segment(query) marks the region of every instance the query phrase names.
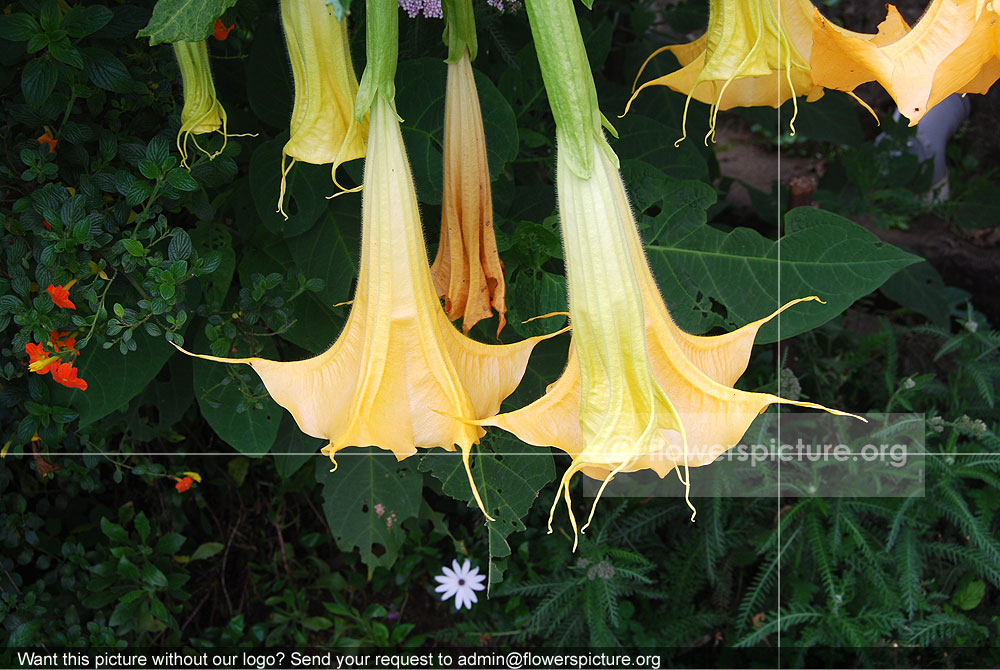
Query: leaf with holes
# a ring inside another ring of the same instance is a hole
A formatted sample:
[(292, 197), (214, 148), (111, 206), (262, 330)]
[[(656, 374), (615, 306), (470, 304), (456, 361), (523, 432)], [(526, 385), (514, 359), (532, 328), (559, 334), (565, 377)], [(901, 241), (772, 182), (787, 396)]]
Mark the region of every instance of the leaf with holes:
[(365, 450), (349, 449), (338, 453), (338, 469), (330, 473), (331, 465), (328, 459), (318, 459), (315, 472), (316, 480), (323, 485), (323, 508), (330, 528), (341, 551), (350, 551), (358, 547), (362, 560), (368, 567), (369, 578), (376, 567), (392, 567), (407, 535), (401, 526), (404, 521), (418, 515), (421, 503), (422, 478), (413, 461), (398, 463), (392, 453), (375, 448)]
[[(507, 558), (512, 553), (507, 539), (511, 534), (525, 529), (522, 519), (528, 512), (542, 488), (554, 479), (555, 473), (553, 458), (549, 450), (524, 444), (509, 434), (492, 431), (474, 452), (471, 470), (486, 508), (496, 520), (485, 524), (490, 556), (489, 583), (491, 587), (502, 581)], [(421, 458), (420, 469), (431, 474), (441, 481), (444, 493), (458, 500), (465, 500), (472, 507), (478, 510), (459, 453), (434, 449)]]

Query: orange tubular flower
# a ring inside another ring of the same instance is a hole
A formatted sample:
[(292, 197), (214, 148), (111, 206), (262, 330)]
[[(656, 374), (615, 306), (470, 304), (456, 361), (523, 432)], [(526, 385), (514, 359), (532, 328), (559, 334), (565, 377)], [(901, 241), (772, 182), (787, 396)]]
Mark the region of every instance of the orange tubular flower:
[[(997, 59), (997, 12), (987, 0), (933, 0), (917, 24), (906, 34), (894, 39), (888, 37), (898, 34), (898, 25), (888, 31), (885, 39), (871, 38), (838, 28), (818, 15), (813, 57), (814, 77), (826, 87), (849, 91), (867, 81), (878, 81), (896, 101), (899, 110), (914, 126), (929, 109), (952, 93), (985, 92), (1000, 76), (1000, 63)], [(896, 25), (903, 20), (893, 18), (894, 8), (890, 8), (890, 15), (880, 28), (891, 22)]]
[(74, 279), (64, 286), (51, 284), (46, 289), (54, 304), (61, 308), (72, 309), (76, 309), (75, 305), (69, 298), (69, 289), (78, 281)]
[(56, 352), (71, 350), (75, 348), (76, 339), (68, 333), (53, 331), (49, 333), (49, 340)]
[(228, 37), (229, 33), (235, 28), (235, 25), (231, 25), (227, 27), (225, 25), (221, 20), (216, 20), (214, 26), (213, 35), (216, 40), (221, 41), (225, 41)]
[(56, 147), (58, 143), (58, 140), (53, 138), (48, 130), (41, 135), (37, 139), (38, 143), (43, 144), (49, 144), (49, 153), (53, 153), (56, 151)]
[(349, 446), (373, 446), (392, 451), (399, 461), (416, 453), (419, 448), (461, 449), (472, 492), (487, 518), (491, 519), (480, 498), (469, 465), (470, 449), (486, 433), (462, 420), (494, 416), (504, 398), (515, 389), (523, 375), (532, 349), (544, 336), (497, 347), (470, 340), (455, 329), (441, 309), (430, 274), (413, 183), (398, 122), (391, 102), (378, 92), (370, 111), (371, 129), (365, 167), (362, 207), (362, 248), (357, 289), (347, 324), (332, 347), (315, 358), (293, 362), (280, 362), (257, 358), (230, 359), (194, 354), (200, 358), (217, 362), (249, 364), (260, 377), (272, 398), (292, 414), (303, 433), (330, 441), (323, 451), (335, 464), (335, 453)]
[(491, 307), (495, 308), (499, 316), (498, 337), (505, 324), (505, 281), (494, 234), (490, 179), (480, 105), (468, 51), (463, 51), (462, 58), (448, 65), (443, 159), (444, 167), (444, 185), (440, 245), (431, 270), (438, 295), (445, 300), (445, 309), (449, 319), (463, 318), (463, 329), (466, 333), (480, 320), (492, 316)]
[(29, 370), (38, 374), (46, 374), (59, 362), (59, 358), (51, 355), (45, 349), (43, 345), (29, 342), (25, 346), (25, 351), (29, 356)]
[(85, 390), (89, 387), (85, 380), (78, 378), (78, 370), (70, 363), (60, 363), (51, 370), (53, 379), (58, 383), (70, 388), (75, 388), (81, 390)]

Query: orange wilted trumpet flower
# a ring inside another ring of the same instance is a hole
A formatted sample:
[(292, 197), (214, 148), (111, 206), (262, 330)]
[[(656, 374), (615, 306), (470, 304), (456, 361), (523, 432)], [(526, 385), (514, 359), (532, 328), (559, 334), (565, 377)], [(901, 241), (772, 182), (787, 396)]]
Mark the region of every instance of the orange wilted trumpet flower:
[[(664, 51), (670, 51), (683, 67), (675, 72), (644, 83), (635, 90), (625, 110), (642, 90), (652, 85), (663, 85), (688, 96), (684, 109), (682, 141), (686, 136), (686, 120), (691, 98), (710, 105), (709, 132), (705, 139), (713, 138), (718, 111), (740, 106), (779, 106), (791, 97), (797, 114), (797, 96), (806, 95), (808, 101), (814, 101), (823, 96), (823, 88), (815, 83), (810, 71), (810, 52), (812, 44), (812, 7), (808, 0), (711, 0), (707, 33), (692, 43), (664, 47), (650, 54), (636, 78), (636, 83), (649, 60)], [(791, 121), (794, 133), (794, 114)]]
[[(353, 115), (358, 86), (349, 51), (346, 19), (338, 21), (331, 6), (323, 0), (281, 0), (281, 15), (293, 74), (295, 94), (290, 127), (290, 138), (283, 148), (281, 183), (277, 210), (284, 215), (283, 204), (287, 174), (296, 160), (314, 164), (332, 163), (333, 178), (336, 183), (336, 169), (341, 163), (364, 156), (368, 122), (356, 122)], [(286, 169), (285, 164), (286, 156), (293, 159)]]
[[(466, 333), (479, 321), (490, 316), (494, 307), (499, 317), (497, 336), (505, 325), (505, 285), (503, 267), (499, 257), (494, 230), (490, 178), (482, 116), (471, 62), (476, 48), (471, 2), (445, 3), (446, 35), (458, 43), (450, 46), (446, 92), (443, 157), (444, 181), (440, 243), (431, 271), (438, 294), (445, 302), (445, 310), (451, 320), (463, 318), (463, 329)], [(467, 9), (468, 23), (463, 24), (461, 9)]]
[(336, 465), (335, 454), (345, 447), (374, 445), (393, 452), (400, 461), (420, 448), (461, 449), (472, 492), (487, 518), (491, 519), (480, 498), (469, 467), (470, 448), (485, 434), (482, 429), (458, 419), (491, 417), (521, 380), (532, 349), (544, 336), (497, 347), (472, 341), (454, 328), (441, 309), (430, 274), (419, 217), (417, 200), (399, 126), (390, 102), (382, 94), (376, 94), (370, 114), (370, 136), (365, 168), (362, 213), (362, 249), (357, 289), (347, 324), (334, 345), (318, 357), (296, 362), (279, 362), (256, 358), (233, 359), (196, 355), (210, 361), (249, 364), (260, 376), (273, 400), (290, 411), (302, 432), (330, 441), (323, 451)]
[[(814, 74), (826, 87), (849, 91), (861, 84), (870, 81), (878, 81), (894, 99), (900, 112), (915, 125), (929, 109), (953, 93), (985, 93), (1000, 76), (1000, 68), (997, 23), (999, 18), (993, 4), (987, 0), (933, 0), (912, 30), (899, 34), (898, 24), (881, 39), (846, 31), (823, 19), (818, 13), (813, 60)], [(896, 10), (892, 6), (886, 23), (902, 24), (902, 19), (893, 19)]]
[[(181, 162), (186, 168), (188, 155), (187, 142), (189, 137), (198, 149), (213, 158), (224, 151), (229, 136), (237, 137), (227, 133), (227, 115), (217, 97), (210, 69), (207, 45), (203, 40), (198, 42), (180, 41), (174, 42), (173, 46), (180, 70), (182, 79), (184, 103), (181, 115), (181, 125), (177, 139), (177, 147), (181, 157)], [(223, 147), (217, 152), (211, 155), (201, 147), (194, 135), (210, 133), (220, 131), (224, 138)]]

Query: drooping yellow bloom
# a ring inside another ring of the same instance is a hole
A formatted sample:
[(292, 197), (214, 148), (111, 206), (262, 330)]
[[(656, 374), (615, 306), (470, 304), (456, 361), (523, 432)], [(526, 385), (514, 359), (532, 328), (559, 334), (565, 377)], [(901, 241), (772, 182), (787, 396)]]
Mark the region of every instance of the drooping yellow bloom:
[[(569, 505), (568, 483), (577, 470), (605, 484), (618, 473), (650, 468), (663, 477), (671, 471), (706, 465), (739, 441), (756, 416), (772, 403), (786, 403), (847, 415), (813, 403), (786, 400), (770, 394), (739, 391), (732, 387), (746, 367), (756, 333), (762, 325), (785, 309), (808, 298), (793, 301), (769, 316), (726, 335), (705, 338), (684, 333), (673, 323), (648, 267), (622, 182), (610, 156), (595, 143), (593, 176), (588, 180), (577, 177), (559, 160), (557, 167), (559, 206), (564, 236), (574, 339), (567, 368), (542, 398), (524, 408), (477, 422), (504, 428), (530, 444), (558, 447), (574, 458), (559, 487)], [(577, 525), (570, 509), (571, 525)]]
[(810, 70), (810, 53), (812, 45), (812, 7), (808, 0), (711, 0), (707, 33), (692, 43), (664, 47), (653, 53), (644, 64), (663, 51), (670, 51), (680, 61), (681, 69), (643, 84), (636, 89), (625, 111), (639, 93), (648, 86), (663, 85), (688, 95), (684, 113), (685, 138), (688, 106), (692, 97), (711, 106), (707, 140), (713, 136), (718, 111), (740, 106), (779, 106), (791, 97), (797, 109), (797, 96), (806, 95), (809, 102), (823, 96), (823, 88), (814, 83)]
[[(218, 101), (210, 69), (206, 41), (195, 42), (179, 41), (172, 44), (181, 73), (184, 102), (181, 115), (181, 126), (177, 139), (177, 147), (181, 157), (181, 164), (187, 166), (187, 142), (190, 137), (197, 148), (206, 153), (200, 146), (195, 135), (221, 131), (224, 138), (228, 138), (226, 131), (226, 112)], [(213, 158), (225, 148), (225, 142), (219, 152), (209, 155)]]
[(490, 179), (484, 132), (478, 96), (468, 51), (464, 51), (460, 59), (448, 65), (443, 156), (444, 180), (440, 245), (431, 270), (439, 296), (445, 300), (445, 310), (451, 320), (463, 318), (463, 329), (466, 333), (479, 321), (492, 315), (491, 307), (496, 309), (499, 316), (498, 336), (505, 324), (505, 284), (502, 264), (498, 254), (494, 231)]
[[(296, 160), (314, 164), (333, 163), (333, 176), (336, 181), (336, 169), (341, 163), (364, 156), (368, 122), (354, 121), (354, 109), (358, 86), (349, 51), (346, 20), (338, 21), (331, 6), (323, 0), (281, 0), (281, 14), (293, 75), (295, 95), (290, 128), (290, 138), (283, 148), (281, 189), (279, 194), (278, 211), (282, 212), (286, 175)], [(287, 169), (284, 165), (286, 156), (293, 158)]]
[(519, 383), (534, 345), (544, 336), (509, 345), (493, 346), (472, 341), (454, 328), (441, 309), (430, 274), (419, 217), (417, 201), (399, 125), (389, 101), (377, 94), (371, 109), (369, 147), (365, 168), (362, 213), (362, 250), (357, 290), (347, 325), (333, 346), (318, 357), (296, 362), (278, 362), (257, 358), (229, 359), (210, 356), (198, 357), (219, 362), (248, 364), (259, 374), (273, 400), (290, 411), (302, 432), (330, 441), (322, 451), (335, 460), (336, 453), (347, 446), (376, 446), (393, 452), (400, 461), (420, 448), (441, 447), (452, 452), (459, 446), (474, 496), (488, 518), (469, 469), (470, 448), (485, 434), (482, 429), (458, 419), (491, 417)]
[[(878, 81), (894, 99), (900, 112), (915, 125), (929, 109), (952, 93), (985, 92), (1000, 75), (996, 27), (998, 17), (989, 0), (934, 0), (913, 29), (896, 39), (871, 39), (836, 27), (819, 17), (813, 63), (815, 77), (827, 87), (850, 91), (856, 86), (869, 81)], [(887, 37), (899, 32), (893, 29), (886, 32)]]

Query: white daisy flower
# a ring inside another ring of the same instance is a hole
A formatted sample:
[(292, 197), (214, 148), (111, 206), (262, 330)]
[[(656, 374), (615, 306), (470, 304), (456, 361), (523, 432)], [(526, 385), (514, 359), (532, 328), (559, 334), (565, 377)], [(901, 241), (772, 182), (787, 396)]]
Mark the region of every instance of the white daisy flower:
[(458, 560), (453, 560), (451, 568), (445, 566), (442, 570), (444, 574), (434, 577), (439, 584), (434, 590), (441, 594), (442, 602), (453, 596), (455, 596), (455, 609), (461, 609), (463, 605), (470, 610), (473, 603), (478, 601), (475, 591), (480, 591), (484, 589), (483, 581), (486, 575), (479, 575), (479, 567), (471, 568), (470, 562), (467, 558), (460, 567)]

